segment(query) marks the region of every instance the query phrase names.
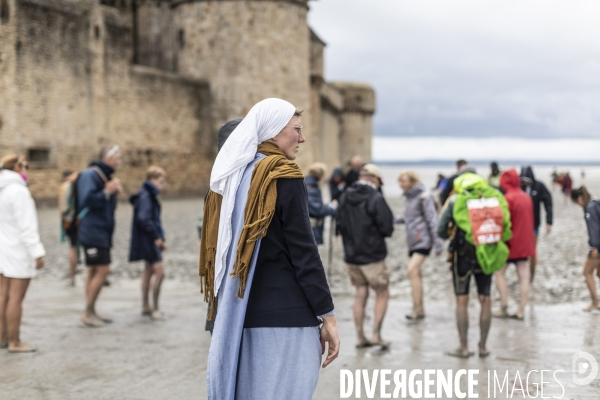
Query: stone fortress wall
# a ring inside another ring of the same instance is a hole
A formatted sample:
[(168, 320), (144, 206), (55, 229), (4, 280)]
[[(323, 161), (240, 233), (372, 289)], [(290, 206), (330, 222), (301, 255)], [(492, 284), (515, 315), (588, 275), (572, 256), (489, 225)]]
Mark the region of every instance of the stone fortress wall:
[(216, 155), (216, 131), (228, 119), (243, 117), (254, 103), (268, 97), (281, 97), (306, 110), (303, 119), (307, 140), (297, 161), (304, 169), (313, 161), (324, 161), (331, 168), (343, 164), (355, 153), (370, 161), (371, 117), (375, 110), (374, 90), (367, 85), (355, 83), (327, 83), (323, 75), (323, 52), (325, 44), (307, 25), (308, 0), (161, 0), (0, 0), (0, 154), (15, 152), (27, 155), (31, 161), (30, 188), (37, 199), (56, 199), (61, 170), (80, 170), (96, 157), (101, 145), (120, 144), (123, 154), (123, 164), (117, 175), (122, 179), (127, 195), (138, 190), (148, 165), (162, 165), (169, 174), (168, 195), (203, 195), (207, 189), (211, 165)]

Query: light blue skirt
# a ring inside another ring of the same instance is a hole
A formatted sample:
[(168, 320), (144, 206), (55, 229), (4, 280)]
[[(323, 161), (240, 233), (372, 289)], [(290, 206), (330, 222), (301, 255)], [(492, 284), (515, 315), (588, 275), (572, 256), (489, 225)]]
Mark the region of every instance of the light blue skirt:
[(317, 385), (321, 361), (321, 347), (318, 327), (300, 327), (298, 328), (247, 328), (243, 330), (238, 369), (236, 389), (236, 400), (279, 400), (283, 399), (298, 400), (311, 400)]

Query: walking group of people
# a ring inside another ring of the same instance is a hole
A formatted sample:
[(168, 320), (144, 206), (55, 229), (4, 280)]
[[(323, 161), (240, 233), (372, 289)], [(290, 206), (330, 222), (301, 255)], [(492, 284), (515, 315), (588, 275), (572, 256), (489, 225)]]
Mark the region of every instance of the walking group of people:
[[(440, 175), (436, 189), (443, 207), (428, 192), (414, 171), (403, 171), (398, 178), (406, 200), (404, 214), (394, 217), (394, 223), (405, 223), (409, 261), (406, 273), (411, 284), (413, 308), (406, 318), (417, 321), (425, 317), (421, 268), (425, 259), (432, 253), (439, 256), (443, 250), (443, 239), (449, 239), (448, 256), (456, 298), (456, 315), (460, 346), (446, 354), (466, 359), (474, 354), (467, 346), (469, 283), (474, 276), (481, 305), (479, 357), (489, 356), (486, 344), (492, 317), (523, 320), (531, 286), (534, 279), (537, 261), (536, 248), (541, 222), (541, 204), (545, 209), (546, 217), (545, 232), (550, 234), (553, 221), (552, 197), (543, 183), (535, 179), (531, 166), (523, 166), (520, 175), (513, 169), (501, 171), (497, 163), (493, 163), (487, 180), (477, 175), (475, 169), (464, 160), (456, 162), (457, 172), (448, 179)], [(385, 239), (393, 235), (392, 214), (379, 191), (382, 175), (374, 164), (365, 164), (359, 170), (358, 181), (340, 194), (336, 220), (343, 241), (345, 258), (351, 282), (356, 288), (354, 311), (358, 348), (376, 345), (386, 348), (389, 344), (381, 339), (381, 324), (387, 307), (389, 272), (385, 264), (386, 254)], [(590, 250), (584, 269), (584, 274), (593, 302), (584, 311), (599, 309), (594, 273), (600, 277), (600, 260), (597, 255), (600, 244), (600, 203), (583, 187), (572, 191), (572, 200), (584, 208), (588, 227)], [(520, 297), (517, 309), (510, 313), (508, 309), (508, 287), (505, 274), (510, 265), (515, 265), (520, 284)], [(363, 330), (364, 312), (369, 288), (376, 292), (373, 335), (371, 340), (367, 339)], [(490, 292), (493, 275), (500, 295), (500, 308), (492, 314)]]
[[(112, 240), (115, 224), (115, 212), (118, 197), (124, 192), (119, 179), (113, 175), (121, 163), (121, 153), (118, 145), (102, 147), (98, 160), (93, 162), (83, 171), (65, 175), (59, 192), (59, 202), (62, 238), (69, 240), (71, 246), (69, 258), (71, 274), (73, 284), (79, 256), (79, 247), (83, 249), (87, 271), (85, 282), (85, 307), (80, 319), (88, 327), (100, 327), (110, 323), (112, 319), (97, 312), (96, 303), (110, 271)], [(34, 347), (22, 342), (19, 335), (22, 312), (22, 304), (30, 281), (44, 265), (45, 250), (40, 238), (35, 204), (27, 186), (29, 165), (24, 156), (10, 155), (1, 159), (0, 174), (0, 347), (16, 353), (36, 351)], [(140, 192), (129, 199), (134, 208), (129, 261), (143, 260), (145, 264), (142, 280), (142, 314), (158, 320), (162, 318), (159, 308), (159, 296), (163, 275), (162, 252), (166, 250), (165, 237), (160, 214), (160, 204), (157, 197), (166, 184), (166, 173), (161, 167), (150, 166)], [(153, 302), (149, 301), (151, 291)]]

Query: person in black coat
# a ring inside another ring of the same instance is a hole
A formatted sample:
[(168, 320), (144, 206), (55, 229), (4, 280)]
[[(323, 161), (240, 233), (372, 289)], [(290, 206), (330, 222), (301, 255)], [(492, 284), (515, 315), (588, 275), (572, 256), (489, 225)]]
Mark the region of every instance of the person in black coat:
[[(345, 190), (340, 199), (340, 203), (336, 215), (338, 226), (343, 239), (344, 255), (351, 281), (356, 290), (354, 309), (354, 315), (357, 338), (356, 347), (360, 348), (375, 345), (381, 346), (383, 350), (390, 344), (381, 338), (381, 329), (389, 298), (389, 271), (385, 264), (387, 253), (385, 238), (391, 236), (394, 230), (393, 219), (393, 214), (382, 195), (378, 190), (381, 183), (381, 172), (374, 164), (366, 164), (360, 171), (359, 180), (350, 187)], [(369, 292), (369, 287), (376, 292), (373, 335), (369, 341), (366, 337), (363, 328), (366, 304)]]
[(443, 207), (452, 193), (454, 189), (454, 180), (460, 175), (460, 171), (463, 166), (467, 165), (467, 160), (461, 159), (456, 162), (456, 173), (448, 178), (446, 185), (444, 189), (440, 195), (440, 203)]
[(351, 158), (350, 164), (350, 169), (344, 178), (345, 184), (346, 189), (351, 186), (359, 180), (359, 173), (362, 168), (365, 164), (361, 156), (356, 155)]
[(322, 194), (319, 186), (326, 171), (325, 165), (321, 163), (314, 163), (309, 168), (308, 174), (305, 179), (305, 183), (307, 188), (309, 216), (311, 221), (311, 225), (315, 240), (318, 245), (322, 245), (324, 242), (323, 238), (324, 224), (324, 218), (328, 216), (334, 215), (337, 204), (335, 200), (331, 203), (327, 205), (323, 204)]
[[(130, 262), (144, 260), (145, 266), (142, 276), (142, 316), (149, 316), (153, 319), (162, 319), (162, 315), (159, 309), (159, 297), (161, 284), (164, 277), (164, 269), (162, 257), (162, 252), (166, 250), (165, 235), (160, 216), (161, 207), (157, 197), (166, 184), (166, 173), (161, 167), (152, 166), (147, 169), (147, 178), (144, 182), (141, 189), (137, 194), (130, 197), (130, 202), (134, 207), (131, 241), (129, 258)], [(149, 292), (152, 285), (153, 308), (150, 307), (149, 298)]]
[[(541, 224), (541, 204), (543, 204), (545, 209), (546, 217), (545, 231), (549, 235), (553, 222), (553, 206), (552, 197), (545, 185), (541, 182), (536, 180), (531, 166), (526, 166), (522, 168), (520, 176), (521, 178), (521, 188), (532, 198), (534, 217), (534, 233), (536, 241), (536, 247), (539, 233), (539, 228)], [(530, 258), (530, 279), (533, 283), (537, 261), (537, 255)]]

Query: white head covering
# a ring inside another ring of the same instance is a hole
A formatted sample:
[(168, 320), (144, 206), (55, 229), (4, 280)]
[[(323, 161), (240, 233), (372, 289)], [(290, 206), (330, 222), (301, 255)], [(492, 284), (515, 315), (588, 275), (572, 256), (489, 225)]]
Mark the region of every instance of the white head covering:
[(295, 112), (295, 107), (289, 102), (275, 98), (268, 98), (254, 105), (247, 115), (231, 134), (218, 154), (211, 173), (210, 184), (210, 189), (223, 196), (221, 208), (216, 252), (214, 293), (217, 294), (224, 274), (226, 270), (226, 257), (232, 238), (231, 220), (237, 191), (245, 168), (255, 157), (258, 145), (276, 136), (289, 123)]

